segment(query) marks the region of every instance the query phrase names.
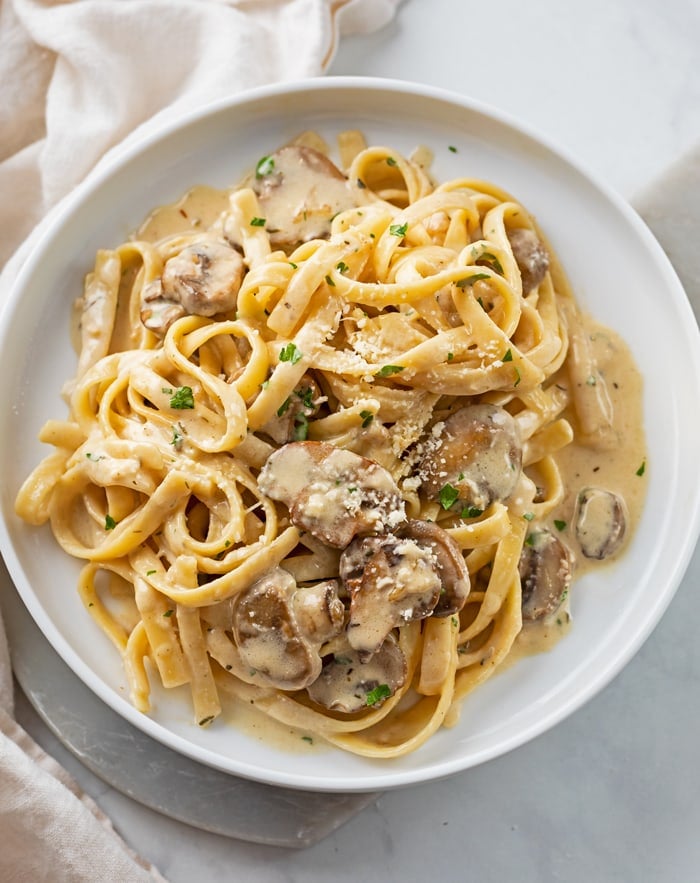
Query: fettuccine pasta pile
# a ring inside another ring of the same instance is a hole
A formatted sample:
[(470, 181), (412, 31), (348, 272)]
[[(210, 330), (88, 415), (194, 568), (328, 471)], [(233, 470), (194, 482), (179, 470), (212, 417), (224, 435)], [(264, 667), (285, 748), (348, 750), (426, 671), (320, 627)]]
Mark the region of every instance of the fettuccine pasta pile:
[(84, 563), (78, 587), (87, 610), (121, 653), (134, 705), (146, 713), (154, 677), (167, 688), (189, 685), (197, 725), (215, 725), (223, 704), (243, 702), (302, 732), (363, 756), (394, 757), (416, 749), (442, 725), (454, 724), (462, 698), (500, 668), (526, 622), (549, 621), (566, 610), (572, 557), (552, 523), (565, 492), (556, 456), (580, 432), (592, 436), (609, 422), (604, 390), (579, 329), (578, 310), (554, 257), (524, 206), (491, 184), (465, 176), (435, 185), (419, 154), (412, 160), (350, 132), (341, 134), (339, 169), (311, 134), (262, 159), (241, 185), (219, 194), (202, 187), (151, 219), (134, 239), (98, 254), (79, 303), (80, 353), (76, 377), (65, 387), (69, 416), (47, 422), (40, 437), (54, 449), (27, 479), (17, 498), (17, 513), (32, 525), (48, 522), (61, 548)]

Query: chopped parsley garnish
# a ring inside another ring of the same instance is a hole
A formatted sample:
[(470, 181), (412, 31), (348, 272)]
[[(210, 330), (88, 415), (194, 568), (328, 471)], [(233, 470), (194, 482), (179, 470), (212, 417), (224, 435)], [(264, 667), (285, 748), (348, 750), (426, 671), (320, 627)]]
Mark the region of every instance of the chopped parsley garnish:
[(328, 285), (332, 287), (335, 287), (335, 283), (331, 276), (330, 275), (326, 275), (325, 280)]
[(500, 262), (496, 256), (491, 253), (483, 253), (479, 259), (479, 260), (488, 265), (493, 267), (497, 273), (503, 275), (504, 271), (502, 266)]
[(173, 434), (172, 438), (171, 443), (174, 447), (179, 447), (184, 439), (184, 434), (182, 426), (178, 423), (173, 426)]
[(347, 272), (349, 268), (347, 264), (346, 264), (342, 261), (341, 261), (336, 265), (336, 269), (337, 269), (342, 273)]
[(259, 217), (253, 217), (250, 222), (250, 225), (256, 227), (264, 227), (266, 223), (266, 219)]
[(443, 509), (449, 510), (458, 499), (459, 497), (459, 490), (448, 483), (443, 486), (439, 492), (439, 501)]
[(300, 391), (295, 391), (296, 396), (300, 399), (304, 407), (308, 409), (314, 409), (313, 393), (313, 389), (310, 387)]
[(387, 157), (386, 160), (387, 165), (394, 167), (397, 166), (397, 162), (395, 158), (393, 157)]
[(509, 362), (513, 360), (512, 352), (510, 348), (509, 348), (504, 355), (502, 359), (503, 362)]
[(309, 421), (305, 414), (299, 413), (294, 417), (295, 425), (293, 435), (294, 441), (305, 441), (308, 436), (308, 431)]
[(388, 698), (392, 695), (390, 687), (386, 684), (381, 684), (366, 694), (366, 706), (372, 706)]
[(214, 715), (210, 715), (200, 720), (198, 723), (199, 726), (204, 726), (210, 723), (214, 720)]
[(447, 361), (449, 362), (453, 361), (454, 357), (454, 353), (450, 352), (448, 352), (447, 357)]
[(98, 462), (103, 459), (104, 459), (104, 455), (96, 455), (90, 452), (86, 452), (86, 458), (94, 462)]
[(636, 475), (641, 477), (645, 472), (646, 468), (646, 461), (644, 460), (636, 471)]
[(523, 514), (523, 518), (528, 521), (532, 521), (535, 517), (535, 514), (532, 512), (527, 512)]
[(362, 410), (359, 415), (362, 420), (362, 428), (366, 428), (370, 425), (374, 418), (374, 414), (370, 411), (366, 410)]
[(389, 365), (385, 365), (377, 372), (375, 376), (382, 377), (387, 377), (401, 372), (405, 370), (405, 366)]
[(302, 741), (304, 741), (310, 744), (313, 744), (313, 739), (311, 736), (305, 735), (301, 737)]
[(363, 179), (358, 178), (356, 182), (358, 188), (361, 189), (366, 189), (366, 184), (361, 180)]
[(183, 386), (171, 391), (172, 393), (170, 400), (170, 408), (181, 410), (186, 409), (194, 409), (194, 398), (192, 388), (188, 386)]
[(514, 387), (516, 387), (520, 384), (521, 380), (520, 370), (516, 367), (514, 367), (515, 375), (516, 375), (516, 379), (514, 383)]
[(477, 507), (465, 507), (460, 514), (460, 518), (475, 518), (480, 516), (483, 514), (483, 510)]
[(151, 569), (147, 571), (146, 574), (148, 576), (152, 575), (156, 573), (156, 571), (155, 569)]
[(291, 261), (288, 261), (289, 265), (294, 269), (297, 269), (298, 267), (299, 266), (295, 263)]
[(449, 145), (448, 148), (449, 151), (453, 153), (457, 153), (457, 148), (453, 145)]
[(297, 363), (302, 359), (303, 355), (293, 342), (290, 342), (281, 349), (279, 357), (281, 362), (289, 362), (293, 365)]
[(555, 519), (553, 523), (556, 529), (561, 532), (562, 531), (566, 529), (567, 523), (566, 521)]
[(489, 274), (481, 273), (476, 273), (469, 277), (466, 277), (457, 281), (455, 284), (460, 288), (471, 287), (476, 281), (490, 278)]
[(107, 514), (105, 518), (105, 523), (104, 530), (113, 530), (116, 526), (117, 522), (115, 520), (111, 515)]
[(390, 234), (395, 236), (399, 238), (403, 238), (406, 234), (409, 224), (405, 223), (401, 225), (396, 224), (390, 225), (389, 230)]
[(291, 397), (287, 397), (287, 398), (280, 406), (277, 410), (277, 416), (283, 416), (288, 409), (291, 402)]
[(274, 159), (270, 156), (263, 156), (257, 164), (255, 174), (258, 179), (270, 174), (273, 172), (275, 165)]
[(167, 609), (163, 614), (164, 617), (168, 618), (172, 616), (174, 612), (174, 610), (172, 609)]

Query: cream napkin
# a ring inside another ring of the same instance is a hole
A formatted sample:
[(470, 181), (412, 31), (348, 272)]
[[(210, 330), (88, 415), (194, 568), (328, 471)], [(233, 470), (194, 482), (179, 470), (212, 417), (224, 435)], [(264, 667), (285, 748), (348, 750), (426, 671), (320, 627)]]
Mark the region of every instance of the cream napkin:
[[(178, 115), (216, 99), (257, 85), (320, 75), (331, 61), (341, 34), (373, 31), (390, 21), (400, 0), (61, 0), (0, 0), (0, 267), (0, 299), (4, 296), (28, 252), (64, 196), (110, 155), (111, 150)], [(11, 671), (4, 629), (0, 618), (0, 873), (1, 880), (63, 883), (162, 880), (160, 873), (133, 855), (92, 800), (82, 793), (74, 781), (14, 722)]]

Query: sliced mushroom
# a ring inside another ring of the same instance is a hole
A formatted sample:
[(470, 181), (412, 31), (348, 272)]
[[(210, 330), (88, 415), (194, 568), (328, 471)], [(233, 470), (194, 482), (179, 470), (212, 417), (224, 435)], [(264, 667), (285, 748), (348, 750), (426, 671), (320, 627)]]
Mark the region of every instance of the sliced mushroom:
[(264, 494), (285, 504), (289, 509), (291, 522), (333, 548), (345, 548), (357, 533), (380, 532), (405, 522), (404, 504), (397, 486), (389, 473), (373, 461), (325, 442), (292, 442), (280, 448), (270, 456), (258, 477), (258, 485)]
[(599, 560), (613, 555), (620, 547), (626, 533), (626, 517), (624, 502), (614, 493), (600, 488), (590, 487), (583, 490), (578, 496), (575, 523), (576, 536), (585, 557)]
[(550, 262), (549, 255), (544, 245), (532, 230), (525, 228), (518, 228), (507, 232), (508, 238), (510, 242), (513, 254), (521, 274), (523, 294), (527, 294), (542, 282), (549, 269)]
[(310, 586), (298, 588), (292, 597), (292, 609), (296, 622), (301, 630), (308, 639), (319, 645), (323, 644), (340, 633), (344, 624), (345, 608), (338, 595), (338, 584), (336, 580), (327, 580)]
[(358, 538), (342, 553), (340, 561), (340, 576), (350, 596), (350, 614), (347, 630), (348, 643), (361, 654), (362, 658), (368, 658), (377, 651), (393, 628), (429, 616), (435, 608), (440, 596), (442, 584), (439, 574), (436, 555), (430, 547), (413, 539), (387, 535)]
[(462, 553), (458, 545), (448, 533), (433, 522), (418, 520), (411, 520), (396, 533), (403, 537), (408, 537), (431, 550), (435, 558), (437, 573), (441, 583), (441, 588), (438, 601), (432, 612), (433, 616), (444, 617), (462, 610), (470, 591), (470, 576)]
[(295, 439), (304, 440), (308, 429), (308, 418), (313, 416), (318, 412), (321, 402), (325, 400), (318, 385), (311, 375), (305, 374), (295, 389), (278, 410), (276, 416), (264, 425), (261, 430), (279, 444), (284, 444)]
[(191, 244), (166, 262), (161, 276), (143, 289), (141, 309), (141, 320), (146, 327), (163, 335), (171, 323), (183, 315), (196, 315), (209, 317), (235, 309), (237, 296), (245, 271), (243, 259), (237, 251), (223, 242), (213, 240)]
[(517, 486), (522, 464), (522, 445), (515, 420), (503, 407), (482, 403), (465, 407), (455, 412), (441, 425), (437, 423), (425, 445), (418, 471), (425, 491), (430, 499), (440, 501), (444, 508), (475, 514), (482, 512), (494, 502), (507, 500)]
[[(233, 610), (232, 627), (234, 637), (241, 659), (258, 681), (282, 690), (295, 690), (305, 688), (317, 678), (321, 670), (320, 646), (327, 637), (338, 633), (342, 627), (342, 603), (334, 593), (335, 585), (329, 582), (316, 590), (298, 589), (295, 579), (283, 568), (276, 568), (257, 581), (238, 597)], [(303, 596), (297, 599), (299, 591)]]
[(332, 711), (347, 713), (357, 712), (370, 707), (377, 708), (404, 685), (407, 675), (407, 664), (403, 653), (393, 637), (389, 636), (370, 659), (363, 661), (357, 652), (349, 648), (325, 658), (321, 674), (307, 689), (308, 694), (314, 702)]
[(258, 197), (272, 245), (289, 251), (302, 242), (318, 238), (328, 238), (332, 219), (337, 213), (354, 207), (356, 203), (345, 177), (327, 156), (312, 148), (299, 145), (290, 145), (282, 148), (260, 162), (251, 184)]
[(522, 611), (523, 619), (532, 621), (545, 618), (557, 610), (567, 597), (572, 578), (572, 560), (570, 552), (564, 544), (548, 530), (542, 529), (529, 535), (527, 544), (523, 548), (519, 564), (519, 568), (522, 590)]

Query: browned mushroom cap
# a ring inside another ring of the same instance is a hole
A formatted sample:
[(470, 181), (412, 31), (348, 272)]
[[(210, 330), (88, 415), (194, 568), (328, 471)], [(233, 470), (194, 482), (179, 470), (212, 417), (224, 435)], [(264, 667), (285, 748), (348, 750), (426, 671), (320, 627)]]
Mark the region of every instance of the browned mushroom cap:
[(506, 500), (513, 492), (518, 482), (522, 460), (522, 445), (514, 418), (502, 407), (483, 403), (465, 407), (453, 413), (442, 425), (436, 425), (430, 438), (426, 441), (423, 455), (419, 465), (419, 474), (424, 490), (431, 500), (440, 500), (443, 507), (478, 515), (494, 502)]
[(347, 628), (348, 643), (366, 659), (377, 650), (393, 628), (429, 616), (437, 604), (442, 586), (438, 573), (436, 556), (431, 548), (412, 539), (388, 535), (358, 538), (342, 553), (340, 561), (340, 576), (350, 596), (350, 616)]
[(378, 707), (404, 685), (407, 674), (407, 666), (405, 658), (393, 636), (389, 636), (369, 660), (363, 661), (357, 652), (349, 648), (325, 658), (321, 674), (307, 689), (311, 699), (329, 710), (346, 713), (358, 712), (369, 707)]
[(257, 194), (271, 242), (276, 247), (288, 250), (303, 242), (317, 238), (328, 238), (332, 219), (337, 213), (355, 207), (355, 201), (346, 179), (336, 166), (323, 154), (313, 148), (297, 145), (291, 145), (282, 148), (260, 162), (251, 185)]
[(307, 639), (319, 645), (323, 644), (340, 633), (344, 625), (345, 608), (338, 595), (338, 584), (336, 580), (328, 580), (306, 587), (299, 587), (292, 597), (292, 609), (296, 623)]
[(586, 557), (600, 560), (613, 555), (620, 547), (625, 535), (626, 527), (626, 517), (624, 503), (615, 493), (599, 488), (592, 487), (582, 490), (578, 497), (575, 524), (576, 537)]
[(292, 523), (334, 548), (345, 548), (356, 534), (380, 531), (396, 527), (405, 520), (404, 504), (397, 486), (389, 473), (373, 461), (325, 442), (292, 442), (282, 447), (270, 456), (258, 477), (258, 485), (264, 494), (287, 505)]
[(245, 271), (244, 263), (240, 254), (225, 243), (213, 240), (190, 245), (166, 262), (161, 277), (145, 288), (142, 296), (141, 319), (145, 326), (163, 335), (172, 321), (184, 315), (196, 315), (209, 317), (235, 309), (237, 296)]
[(279, 444), (284, 444), (295, 439), (305, 439), (308, 428), (308, 418), (316, 414), (323, 399), (319, 386), (310, 374), (305, 374), (293, 392), (279, 408), (274, 418), (266, 423), (261, 430)]
[(507, 232), (513, 254), (521, 274), (523, 294), (527, 294), (541, 283), (549, 269), (550, 260), (547, 250), (534, 232), (526, 228), (518, 228)]
[[(315, 680), (321, 671), (320, 644), (319, 632), (325, 635), (336, 634), (342, 627), (342, 612), (338, 620), (338, 604), (342, 605), (336, 595), (333, 599), (333, 586), (329, 583), (317, 591), (307, 594), (305, 590), (298, 590), (294, 578), (282, 568), (277, 568), (258, 580), (237, 598), (233, 611), (232, 624), (233, 634), (242, 662), (250, 667), (251, 673), (268, 685), (284, 690), (302, 689)], [(300, 600), (294, 598), (299, 591), (305, 593)]]
[(543, 619), (558, 609), (567, 597), (572, 577), (572, 560), (569, 551), (563, 543), (548, 530), (544, 529), (529, 535), (527, 543), (523, 548), (519, 564), (519, 568), (522, 590), (522, 615), (525, 620)]
[(441, 583), (441, 588), (438, 602), (432, 612), (432, 616), (447, 616), (462, 610), (470, 591), (470, 576), (462, 553), (458, 545), (447, 532), (433, 522), (418, 520), (411, 520), (397, 532), (401, 536), (409, 537), (421, 545), (430, 549), (435, 557), (437, 573)]

